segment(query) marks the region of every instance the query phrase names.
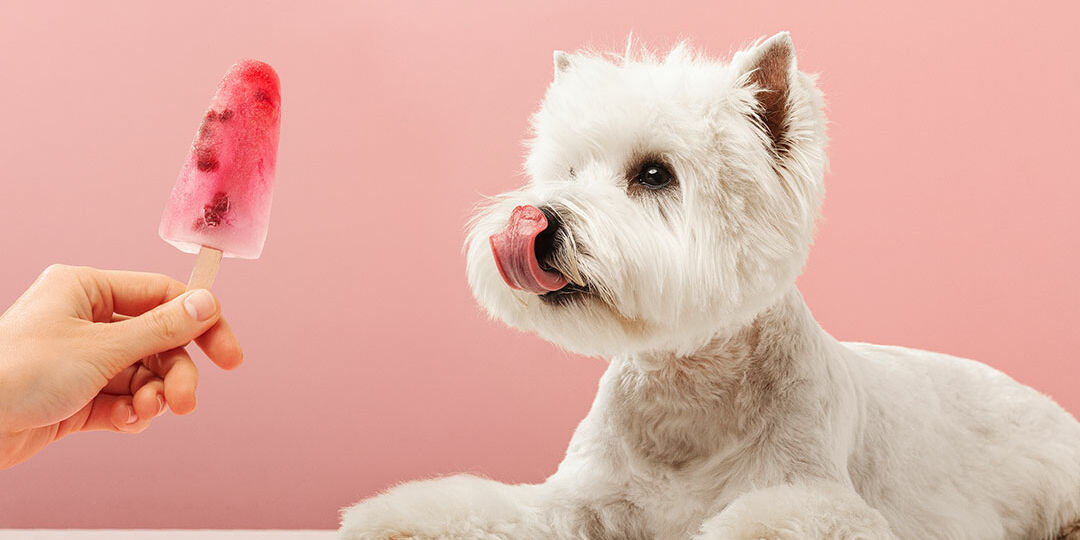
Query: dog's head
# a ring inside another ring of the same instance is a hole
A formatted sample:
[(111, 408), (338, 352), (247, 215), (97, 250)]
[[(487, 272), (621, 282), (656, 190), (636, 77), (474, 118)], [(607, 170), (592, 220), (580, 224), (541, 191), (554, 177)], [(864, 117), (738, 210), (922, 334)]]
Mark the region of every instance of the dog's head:
[(532, 121), (534, 132), (525, 166), (532, 181), (522, 189), (495, 197), (473, 220), (467, 242), (468, 278), (477, 299), (493, 316), (582, 354), (607, 356), (648, 351), (691, 352), (721, 333), (744, 325), (790, 290), (807, 256), (823, 194), (826, 137), (822, 97), (812, 77), (798, 71), (793, 45), (785, 32), (738, 53), (729, 64), (704, 60), (680, 44), (662, 60), (621, 58), (614, 61), (598, 55), (555, 53), (555, 78)]

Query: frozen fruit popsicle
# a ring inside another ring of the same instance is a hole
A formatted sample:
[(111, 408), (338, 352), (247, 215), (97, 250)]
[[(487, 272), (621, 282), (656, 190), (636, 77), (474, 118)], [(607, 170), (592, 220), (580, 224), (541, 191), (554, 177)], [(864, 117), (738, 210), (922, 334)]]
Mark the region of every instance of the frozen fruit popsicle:
[(280, 92), (278, 75), (270, 65), (256, 60), (242, 60), (230, 68), (222, 80), (198, 129), (192, 147), (173, 188), (161, 220), (159, 233), (162, 238), (182, 251), (199, 254), (188, 288), (210, 288), (222, 256), (252, 259), (260, 257), (268, 229), (280, 126)]

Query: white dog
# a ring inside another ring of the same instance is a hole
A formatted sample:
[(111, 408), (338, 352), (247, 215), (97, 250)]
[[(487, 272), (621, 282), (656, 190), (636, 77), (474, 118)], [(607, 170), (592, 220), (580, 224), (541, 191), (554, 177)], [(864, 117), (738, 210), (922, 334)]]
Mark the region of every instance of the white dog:
[(577, 429), (559, 470), (541, 485), (507, 485), (469, 475), (403, 484), (343, 511), (342, 539), (770, 539), (849, 538), (872, 539), (1080, 539), (1080, 423), (1048, 398), (983, 364), (932, 352), (835, 340), (817, 324), (794, 285), (808, 252), (823, 195), (826, 138), (822, 96), (813, 77), (798, 71), (791, 39), (783, 32), (735, 55), (729, 64), (708, 61), (680, 45), (662, 59), (555, 53), (555, 78), (534, 118), (526, 188), (497, 197), (476, 216), (467, 242), (468, 276), (476, 298), (493, 316), (577, 352), (611, 359), (591, 411)]

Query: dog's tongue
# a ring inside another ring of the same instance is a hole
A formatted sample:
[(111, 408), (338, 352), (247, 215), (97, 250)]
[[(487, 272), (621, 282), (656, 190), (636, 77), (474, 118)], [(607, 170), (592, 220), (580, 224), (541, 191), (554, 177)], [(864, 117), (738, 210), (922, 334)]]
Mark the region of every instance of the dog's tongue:
[(517, 206), (512, 213), (505, 230), (490, 237), (490, 243), (498, 270), (506, 283), (513, 288), (537, 294), (541, 294), (561, 289), (569, 282), (560, 273), (543, 270), (540, 266), (535, 253), (535, 238), (548, 227), (548, 222), (542, 211), (533, 206)]

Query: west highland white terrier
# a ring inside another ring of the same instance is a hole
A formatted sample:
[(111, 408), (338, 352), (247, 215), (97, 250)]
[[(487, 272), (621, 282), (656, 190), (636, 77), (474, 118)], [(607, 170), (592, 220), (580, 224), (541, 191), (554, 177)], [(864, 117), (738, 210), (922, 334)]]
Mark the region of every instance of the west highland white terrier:
[(555, 78), (532, 122), (527, 186), (496, 198), (475, 216), (467, 242), (468, 278), (478, 302), (495, 317), (579, 353), (610, 358), (594, 404), (576, 431), (558, 471), (540, 485), (509, 485), (466, 475), (402, 484), (343, 511), (341, 537), (347, 539), (871, 539), (1080, 539), (1080, 424), (1049, 398), (980, 363), (933, 352), (835, 340), (816, 323), (794, 284), (808, 253), (823, 196), (826, 138), (822, 96), (814, 77), (798, 71), (792, 41), (782, 33), (735, 54), (729, 64), (709, 61), (680, 44), (664, 58), (555, 53)]

